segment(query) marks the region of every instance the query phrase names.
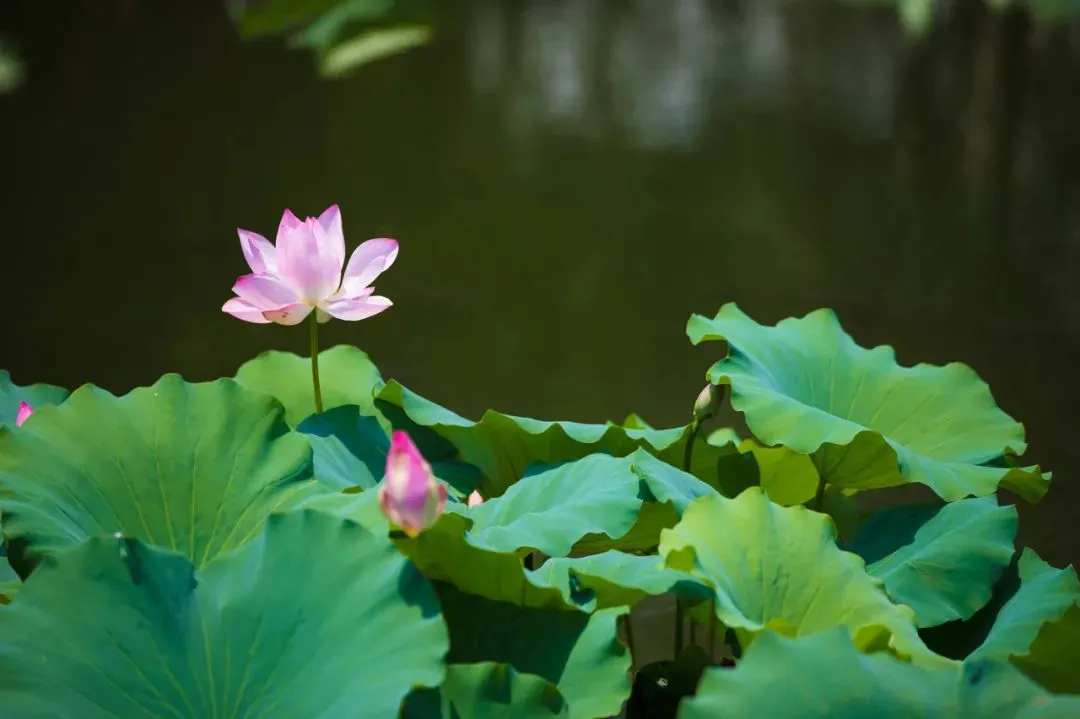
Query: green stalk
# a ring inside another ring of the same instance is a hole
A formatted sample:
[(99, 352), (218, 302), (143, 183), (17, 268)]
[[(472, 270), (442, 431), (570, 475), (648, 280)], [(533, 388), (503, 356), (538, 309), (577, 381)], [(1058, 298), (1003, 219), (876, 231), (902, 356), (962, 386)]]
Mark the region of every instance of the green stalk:
[(323, 405), (319, 374), (318, 323), (317, 319), (318, 309), (311, 311), (310, 332), (310, 345), (314, 398), (316, 413), (320, 414), (323, 413)]
[(820, 508), (824, 498), (827, 486), (826, 480), (822, 477), (820, 480), (816, 494), (810, 506), (811, 509), (818, 512), (822, 511)]
[(635, 667), (634, 644), (634, 640), (630, 613), (628, 612), (620, 618), (622, 621), (627, 640), (627, 646), (630, 653), (630, 672), (632, 679), (634, 676)]
[[(683, 603), (676, 596), (675, 627), (674, 645), (675, 651), (673, 656), (678, 657), (684, 645), (684, 631), (685, 617)], [(690, 424), (690, 431), (684, 454), (683, 470), (689, 474), (691, 467), (695, 441), (700, 430), (700, 424), (696, 416)]]

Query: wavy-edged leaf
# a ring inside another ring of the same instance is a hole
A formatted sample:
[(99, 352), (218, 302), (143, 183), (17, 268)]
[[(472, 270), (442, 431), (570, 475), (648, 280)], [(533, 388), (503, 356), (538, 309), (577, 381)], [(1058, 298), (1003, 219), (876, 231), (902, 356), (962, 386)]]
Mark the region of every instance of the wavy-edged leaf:
[(839, 549), (835, 543), (835, 526), (827, 517), (802, 507), (786, 508), (770, 502), (761, 488), (750, 488), (732, 500), (716, 494), (698, 499), (688, 507), (679, 524), (661, 535), (660, 552), (668, 567), (691, 573), (707, 582), (717, 593), (715, 609), (718, 618), (736, 633), (743, 648), (764, 631), (802, 636), (841, 626), (849, 630), (857, 646), (865, 650), (885, 642), (898, 653), (926, 664), (942, 664), (948, 661), (929, 651), (917, 635), (912, 610), (891, 603), (880, 581), (867, 575), (862, 558)]
[(634, 457), (617, 458), (604, 454), (595, 454), (538, 472), (509, 487), (505, 493), (470, 509), (467, 514), (474, 522), (467, 536), (474, 546), (496, 552), (509, 552), (524, 548), (535, 549), (549, 556), (566, 556), (577, 541), (587, 534), (597, 534), (616, 539), (626, 534), (636, 521), (642, 502), (639, 492), (640, 480), (633, 470)]
[[(278, 399), (285, 408), (285, 419), (294, 428), (315, 412), (310, 358), (277, 350), (265, 352), (243, 364), (235, 376), (236, 381), (248, 388), (264, 392)], [(376, 415), (372, 396), (384, 384), (378, 369), (364, 351), (349, 345), (338, 345), (319, 353), (320, 384), (325, 409), (348, 405), (357, 405), (363, 415)]]
[(632, 527), (626, 532), (615, 539), (603, 534), (588, 535), (576, 542), (571, 554), (577, 556), (602, 553), (613, 549), (628, 551), (653, 553), (658, 544), (661, 531), (674, 526), (689, 503), (700, 496), (715, 494), (717, 490), (692, 475), (656, 458), (643, 449), (638, 449), (628, 456), (631, 471), (641, 479), (639, 495), (642, 499), (640, 510)]
[[(909, 606), (916, 612), (919, 627), (931, 627), (958, 619), (968, 619), (990, 600), (993, 586), (1009, 563), (1014, 551), (1013, 544), (1018, 526), (1016, 507), (998, 505), (995, 496), (959, 501), (940, 508), (933, 507), (929, 517), (925, 507), (890, 507), (870, 516), (850, 548), (868, 562), (867, 572), (884, 582), (887, 592), (895, 602)], [(893, 542), (894, 550), (881, 557), (882, 544)]]
[[(379, 418), (364, 414), (361, 408), (355, 405), (344, 405), (328, 409), (323, 414), (309, 416), (298, 425), (297, 431), (307, 435), (312, 446), (315, 476), (324, 484), (340, 491), (357, 487), (368, 489), (374, 488), (383, 478), (391, 439)], [(450, 486), (457, 497), (467, 496), (479, 484), (480, 474), (475, 467), (458, 461), (433, 459), (429, 460), (436, 475)]]
[(182, 554), (200, 568), (217, 553), (235, 548), (254, 535), (272, 511), (287, 508), (305, 496), (325, 490), (311, 480), (312, 460), (307, 439), (288, 430), (279, 403), (265, 394), (251, 391), (228, 379), (190, 385), (176, 375), (166, 375), (151, 387), (136, 389), (120, 398), (90, 384), (77, 390), (61, 405), (44, 408), (16, 432), (0, 431), (0, 500), (5, 536), (25, 544), (29, 562), (93, 536), (110, 536), (118, 532)]
[(1069, 719), (1080, 715), (1080, 697), (1052, 697), (1007, 663), (998, 661), (985, 661), (959, 667), (930, 669), (899, 661), (885, 652), (863, 654), (845, 631), (829, 630), (812, 636), (795, 638), (771, 634), (759, 638), (733, 669), (707, 669), (694, 697), (684, 701), (679, 714), (679, 719), (712, 719), (716, 717), (782, 717), (797, 716), (801, 719), (908, 719)]
[(712, 598), (712, 591), (704, 581), (687, 572), (666, 567), (662, 558), (655, 555), (634, 555), (614, 550), (610, 550), (600, 554), (578, 558), (555, 558), (545, 561), (540, 568), (528, 572), (529, 583), (557, 588), (567, 598), (574, 598), (575, 603), (588, 610), (622, 606), (630, 607), (648, 596), (659, 596), (670, 592), (694, 604)]
[(322, 513), (306, 511), (272, 516), (258, 535), (237, 551), (217, 557), (197, 573), (186, 557), (129, 539), (93, 538), (40, 566), (11, 605), (0, 609), (0, 704), (9, 716), (96, 719), (136, 716), (201, 717), (313, 717), (349, 719), (394, 717), (402, 700), (414, 686), (437, 686), (441, 681), (448, 636), (433, 589), (387, 541), (354, 524)]
[(46, 405), (60, 404), (68, 397), (69, 393), (67, 389), (47, 384), (35, 384), (27, 386), (18, 386), (13, 383), (9, 373), (4, 370), (0, 370), (0, 425), (14, 425), (20, 403), (25, 401), (35, 410)]
[(1055, 692), (1080, 693), (1080, 615), (1080, 581), (1072, 566), (1057, 570), (1045, 562), (1031, 548), (1025, 548), (1019, 559), (1020, 585), (1015, 594), (1002, 606), (984, 642), (966, 661), (976, 658), (996, 658), (1009, 659), (1042, 685)]
[[(523, 476), (532, 464), (551, 465), (579, 459), (595, 453), (604, 453), (619, 457), (628, 455), (642, 447), (668, 463), (681, 466), (687, 442), (693, 434), (689, 426), (658, 430), (626, 427), (613, 424), (590, 424), (542, 421), (487, 411), (478, 422), (468, 420), (412, 392), (391, 379), (376, 395), (376, 406), (395, 428), (410, 430), (418, 426), (428, 428), (456, 450), (463, 460), (479, 468), (485, 478), (481, 485), (481, 493), (487, 498), (499, 496)], [(720, 458), (738, 453), (734, 445), (710, 446), (700, 434), (695, 434), (692, 473), (712, 485), (723, 488), (729, 478), (718, 471)], [(440, 457), (446, 448), (426, 447), (417, 442), (422, 452), (430, 458), (429, 449)]]
[(463, 593), (448, 585), (435, 583), (450, 633), (449, 663), (499, 662), (511, 665), (519, 672), (537, 675), (554, 684), (567, 702), (571, 719), (593, 719), (617, 714), (630, 692), (630, 655), (616, 637), (616, 622), (627, 610), (623, 607), (600, 610), (588, 615), (583, 612), (525, 608), (506, 602), (497, 602)]
[(1005, 459), (1026, 449), (1023, 426), (997, 407), (987, 385), (967, 366), (957, 362), (942, 367), (925, 364), (905, 368), (897, 363), (892, 347), (862, 348), (842, 329), (833, 311), (820, 309), (801, 318), (788, 318), (773, 326), (761, 326), (729, 302), (711, 319), (696, 314), (689, 320), (687, 332), (694, 345), (706, 340), (726, 340), (729, 354), (707, 372), (711, 383), (731, 385), (731, 406), (743, 414), (753, 435), (766, 445), (782, 445), (813, 458), (820, 474), (831, 484), (861, 489), (887, 487), (912, 482), (925, 484), (947, 501), (993, 494), (1000, 485), (1036, 502), (1047, 490), (1049, 476), (1044, 477), (1037, 467), (1015, 468)]
[(542, 677), (517, 671), (510, 665), (493, 662), (481, 662), (470, 664), (451, 664), (446, 667), (446, 678), (439, 688), (416, 692), (408, 698), (403, 709), (402, 719), (462, 719), (466, 717), (480, 719), (570, 719), (569, 707), (555, 685)]

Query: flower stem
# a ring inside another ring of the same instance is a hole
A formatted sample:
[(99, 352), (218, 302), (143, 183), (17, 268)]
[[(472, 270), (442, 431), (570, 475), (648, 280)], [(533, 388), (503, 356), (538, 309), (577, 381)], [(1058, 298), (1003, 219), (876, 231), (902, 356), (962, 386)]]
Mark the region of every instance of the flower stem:
[[(683, 604), (680, 599), (676, 597), (675, 617), (674, 656), (678, 657), (684, 645), (684, 635), (685, 616)], [(696, 416), (690, 424), (690, 429), (684, 454), (683, 471), (690, 473), (695, 442), (700, 430), (700, 424)]]
[(312, 374), (315, 408), (318, 414), (323, 413), (323, 405), (319, 372), (318, 326), (317, 315), (317, 310), (313, 310), (310, 316), (310, 343)]
[(811, 503), (810, 508), (815, 511), (821, 512), (822, 511), (821, 507), (826, 493), (827, 485), (825, 478), (821, 477), (816, 494)]

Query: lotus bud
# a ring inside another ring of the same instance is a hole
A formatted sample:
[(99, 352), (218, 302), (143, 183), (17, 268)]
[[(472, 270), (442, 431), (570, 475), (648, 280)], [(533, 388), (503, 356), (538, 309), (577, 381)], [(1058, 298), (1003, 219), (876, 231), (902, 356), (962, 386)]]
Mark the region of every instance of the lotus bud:
[(472, 491), (467, 499), (467, 506), (472, 507), (482, 504), (484, 500), (483, 498), (477, 490)]
[(394, 431), (387, 459), (386, 476), (378, 489), (378, 500), (381, 511), (395, 525), (399, 527), (410, 537), (414, 537), (433, 525), (445, 508), (448, 497), (446, 487), (436, 479), (430, 465), (405, 431)]
[(710, 383), (700, 392), (694, 404), (693, 412), (695, 421), (700, 423), (712, 418), (718, 413), (721, 401), (722, 394)]
[(22, 401), (19, 405), (16, 416), (16, 426), (20, 426), (32, 415), (34, 411), (32, 407), (29, 403)]

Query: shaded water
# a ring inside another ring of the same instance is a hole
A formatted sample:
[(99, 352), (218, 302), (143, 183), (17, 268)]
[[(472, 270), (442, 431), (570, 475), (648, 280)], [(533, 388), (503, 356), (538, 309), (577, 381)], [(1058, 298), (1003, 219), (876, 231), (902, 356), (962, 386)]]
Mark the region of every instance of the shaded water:
[(241, 43), (220, 2), (109, 0), (8, 0), (0, 6), (0, 36), (20, 52), (25, 83), (0, 98), (0, 178), (6, 317), (1, 363), (19, 382), (96, 383), (119, 393), (174, 370), (195, 381), (231, 374), (242, 361), (269, 347), (305, 352), (304, 330), (242, 324), (219, 311), (243, 265), (236, 226), (272, 235), (284, 207), (309, 215), (340, 202), (350, 246), (375, 235), (399, 238), (402, 256), (377, 285), (397, 306), (374, 320), (326, 325), (324, 342), (359, 344), (390, 377), (470, 417), (488, 407), (541, 418), (618, 419), (635, 410), (655, 424), (682, 424), (717, 348), (690, 348), (684, 333), (686, 318), (733, 300), (763, 323), (830, 305), (860, 344), (893, 343), (902, 362), (965, 360), (989, 382), (1002, 406), (1028, 426), (1032, 458), (1056, 471), (1051, 500), (1024, 514), (1023, 533), (1052, 562), (1080, 561), (1080, 537), (1071, 518), (1080, 504), (1080, 444), (1075, 440), (1080, 377), (1080, 29), (1036, 27), (1022, 14), (991, 15), (968, 3), (922, 42), (905, 35), (892, 13), (822, 3), (589, 1), (511, 3), (489, 0), (445, 4), (435, 43), (330, 82), (317, 76), (311, 58), (278, 39)]

